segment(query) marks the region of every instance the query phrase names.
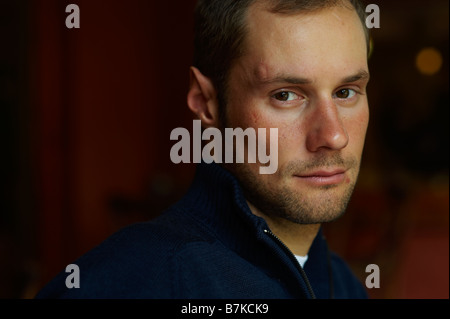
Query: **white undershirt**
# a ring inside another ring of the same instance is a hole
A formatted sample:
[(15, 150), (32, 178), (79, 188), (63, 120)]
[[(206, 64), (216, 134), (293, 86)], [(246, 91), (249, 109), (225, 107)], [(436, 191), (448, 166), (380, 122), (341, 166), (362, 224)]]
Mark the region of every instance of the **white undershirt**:
[(307, 258), (308, 260), (308, 255), (304, 256), (301, 256), (295, 255), (296, 258), (302, 267), (303, 269), (305, 262), (306, 264)]

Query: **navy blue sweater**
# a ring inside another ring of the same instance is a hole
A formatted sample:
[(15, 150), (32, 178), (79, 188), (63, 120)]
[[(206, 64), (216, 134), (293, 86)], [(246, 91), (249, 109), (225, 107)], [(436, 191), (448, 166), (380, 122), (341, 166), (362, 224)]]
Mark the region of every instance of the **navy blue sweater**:
[(215, 164), (198, 164), (194, 181), (187, 194), (178, 202), (154, 220), (125, 227), (74, 262), (80, 269), (80, 288), (67, 288), (65, 282), (68, 273), (63, 271), (38, 293), (37, 298), (198, 298), (225, 298), (229, 299), (252, 298), (367, 298), (366, 291), (345, 263), (334, 253), (330, 252), (320, 230), (308, 253), (308, 259), (303, 269), (289, 250), (271, 232), (264, 219), (251, 213), (237, 179), (225, 169)]

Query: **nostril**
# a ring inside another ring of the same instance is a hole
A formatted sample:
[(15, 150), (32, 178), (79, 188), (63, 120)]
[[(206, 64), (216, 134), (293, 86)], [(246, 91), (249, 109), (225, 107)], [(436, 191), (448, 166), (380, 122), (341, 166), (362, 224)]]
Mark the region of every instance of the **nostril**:
[(337, 132), (332, 139), (334, 146), (336, 149), (340, 149), (346, 147), (349, 141), (349, 138), (345, 128), (342, 127), (342, 132)]
[(319, 124), (311, 128), (307, 134), (306, 142), (306, 146), (309, 151), (314, 152), (324, 148), (334, 150), (338, 150), (344, 148), (348, 145), (349, 141), (349, 137), (347, 132), (345, 128), (339, 119), (336, 119), (332, 121), (323, 121)]

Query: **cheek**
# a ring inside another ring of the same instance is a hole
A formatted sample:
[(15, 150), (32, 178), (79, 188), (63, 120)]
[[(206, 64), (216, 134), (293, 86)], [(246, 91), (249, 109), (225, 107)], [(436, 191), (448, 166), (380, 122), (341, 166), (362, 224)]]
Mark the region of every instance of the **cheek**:
[(237, 127), (246, 128), (251, 127), (256, 130), (259, 128), (270, 128), (277, 127), (271, 119), (270, 117), (266, 116), (259, 111), (254, 107), (247, 104), (247, 107), (235, 110), (230, 118), (231, 119), (230, 123), (233, 127)]
[(355, 125), (354, 123), (355, 129), (360, 135), (365, 137), (366, 132), (367, 130), (369, 119), (369, 114), (368, 107), (365, 107), (361, 113), (356, 116), (355, 121), (354, 119)]
[(260, 124), (261, 120), (261, 116), (258, 111), (253, 110), (251, 112), (250, 110), (249, 116), (251, 124), (250, 126), (255, 127), (253, 128), (258, 128)]
[(237, 101), (235, 100), (227, 105), (227, 126), (231, 128), (241, 127), (242, 128), (252, 127), (256, 128), (260, 126), (261, 116), (249, 101), (239, 100)]
[(364, 144), (369, 118), (369, 112), (367, 107), (364, 107), (361, 111), (347, 119), (347, 125), (346, 123), (347, 132), (352, 143), (352, 147), (362, 150)]

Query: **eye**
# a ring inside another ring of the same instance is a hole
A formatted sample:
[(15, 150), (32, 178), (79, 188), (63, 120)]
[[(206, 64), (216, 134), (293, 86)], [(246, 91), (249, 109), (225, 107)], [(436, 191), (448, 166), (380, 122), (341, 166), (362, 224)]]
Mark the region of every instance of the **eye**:
[(298, 95), (290, 91), (282, 91), (273, 95), (274, 98), (280, 101), (281, 101), (285, 102), (294, 100), (299, 98)]
[(347, 99), (352, 98), (356, 94), (355, 90), (344, 88), (346, 89), (341, 89), (336, 92), (335, 95), (337, 98), (342, 99)]

